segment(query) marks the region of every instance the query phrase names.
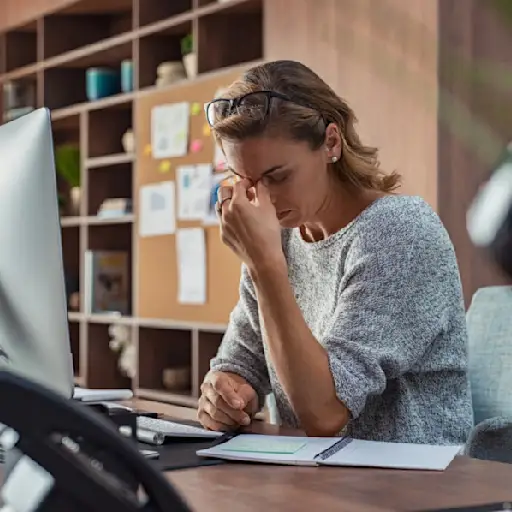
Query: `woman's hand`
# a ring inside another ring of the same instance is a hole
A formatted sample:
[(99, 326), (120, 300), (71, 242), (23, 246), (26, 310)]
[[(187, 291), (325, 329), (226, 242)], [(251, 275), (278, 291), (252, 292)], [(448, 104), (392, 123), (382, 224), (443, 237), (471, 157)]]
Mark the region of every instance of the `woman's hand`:
[(264, 263), (284, 262), (284, 254), (282, 249), (281, 228), (276, 215), (276, 211), (271, 201), (267, 188), (260, 181), (255, 188), (249, 180), (241, 180), (233, 185), (220, 187), (218, 194), (218, 212), (221, 219), (221, 234), (223, 242), (237, 254), (250, 270), (254, 270)]
[(217, 371), (208, 373), (201, 387), (201, 395), (198, 406), (198, 419), (203, 426), (209, 430), (222, 431), (234, 430), (241, 426), (246, 426), (251, 423), (252, 415), (257, 412), (258, 404), (258, 398), (254, 389), (241, 377), (235, 374)]

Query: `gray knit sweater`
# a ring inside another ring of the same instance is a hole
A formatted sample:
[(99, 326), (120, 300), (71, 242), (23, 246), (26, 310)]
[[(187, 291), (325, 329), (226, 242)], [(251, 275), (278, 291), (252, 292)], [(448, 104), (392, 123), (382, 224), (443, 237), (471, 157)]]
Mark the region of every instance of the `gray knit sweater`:
[[(348, 407), (352, 418), (347, 428), (347, 434), (358, 438), (402, 442), (437, 443), (463, 443), (472, 427), (472, 411), (467, 371), (465, 314), (458, 268), (452, 244), (437, 215), (421, 198), (396, 195), (378, 199), (345, 228), (325, 240), (315, 243), (304, 243), (297, 229), (283, 231), (283, 246), (288, 264), (290, 282), (307, 325), (327, 352), (338, 397)], [(232, 313), (228, 328), (218, 353), (211, 363), (211, 369), (238, 373), (255, 388), (260, 398), (273, 391), (282, 423), (294, 427), (300, 426), (274, 369), (261, 331), (255, 290), (247, 271), (243, 267), (239, 302)]]

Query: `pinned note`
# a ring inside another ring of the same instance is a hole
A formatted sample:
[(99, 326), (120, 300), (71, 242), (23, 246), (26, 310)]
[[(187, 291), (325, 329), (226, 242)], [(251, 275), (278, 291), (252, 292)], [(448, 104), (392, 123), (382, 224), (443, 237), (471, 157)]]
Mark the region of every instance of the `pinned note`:
[(158, 168), (159, 172), (164, 173), (169, 172), (171, 169), (171, 164), (169, 160), (164, 160), (162, 161), (161, 161)]
[(209, 124), (207, 123), (206, 122), (203, 126), (203, 134), (206, 138), (207, 137), (211, 135), (211, 128)]
[(191, 106), (191, 115), (196, 116), (200, 114), (202, 110), (202, 107), (200, 103), (196, 102), (193, 102)]
[(190, 106), (188, 102), (181, 102), (172, 104), (160, 105), (153, 108), (151, 116), (151, 144), (153, 157), (157, 159), (177, 157), (182, 157), (187, 154), (188, 146), (189, 122), (189, 116)]
[(175, 184), (172, 180), (155, 184), (143, 186), (140, 190), (140, 220), (139, 225), (141, 237), (153, 236), (171, 234), (175, 233)]
[(222, 173), (216, 173), (212, 174), (209, 198), (209, 206), (207, 215), (203, 219), (203, 225), (208, 226), (215, 225), (219, 225), (219, 219), (216, 210), (217, 197), (218, 195), (218, 190), (223, 183), (230, 177), (229, 173), (224, 172)]
[(199, 228), (178, 229), (176, 237), (176, 247), (178, 270), (178, 301), (183, 304), (204, 304), (206, 301), (206, 250), (204, 229)]
[(193, 140), (190, 145), (190, 151), (193, 153), (197, 153), (201, 151), (203, 147), (203, 143), (201, 139), (195, 139), (197, 140)]
[(199, 164), (201, 165), (183, 166), (176, 168), (176, 177), (178, 189), (178, 218), (181, 220), (203, 220), (209, 211), (212, 174), (212, 166), (209, 164)]

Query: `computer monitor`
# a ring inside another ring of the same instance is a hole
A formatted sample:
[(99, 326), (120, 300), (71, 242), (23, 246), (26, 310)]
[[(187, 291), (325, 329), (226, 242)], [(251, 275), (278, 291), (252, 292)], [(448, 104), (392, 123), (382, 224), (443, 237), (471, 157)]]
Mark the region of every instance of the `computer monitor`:
[(50, 115), (47, 109), (43, 108), (0, 126), (0, 367), (21, 375), (71, 399), (73, 392), (73, 371), (69, 337), (57, 189)]

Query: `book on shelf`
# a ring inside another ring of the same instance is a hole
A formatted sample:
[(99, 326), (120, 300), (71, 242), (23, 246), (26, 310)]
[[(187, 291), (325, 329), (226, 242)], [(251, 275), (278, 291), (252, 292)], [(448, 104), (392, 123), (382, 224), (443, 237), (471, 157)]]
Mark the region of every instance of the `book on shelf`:
[(114, 313), (125, 315), (130, 315), (129, 296), (129, 285), (130, 279), (129, 256), (128, 252), (122, 251), (94, 251), (88, 250), (85, 254), (85, 266), (84, 270), (85, 278), (85, 306), (87, 313), (95, 314)]

